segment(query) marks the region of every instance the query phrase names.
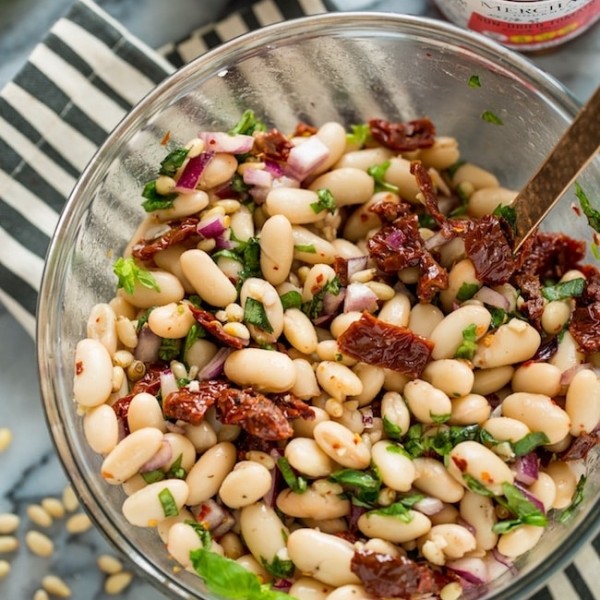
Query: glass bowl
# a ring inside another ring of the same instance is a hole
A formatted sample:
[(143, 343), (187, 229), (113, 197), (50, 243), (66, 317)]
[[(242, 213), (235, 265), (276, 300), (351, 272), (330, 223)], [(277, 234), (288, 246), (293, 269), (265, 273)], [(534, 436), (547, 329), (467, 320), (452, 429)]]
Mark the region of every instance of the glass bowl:
[[(172, 141), (184, 143), (199, 130), (228, 130), (246, 108), (252, 109), (270, 125), (291, 132), (299, 120), (318, 125), (333, 119), (351, 125), (375, 117), (402, 121), (429, 115), (441, 134), (458, 137), (463, 157), (495, 173), (506, 187), (517, 189), (525, 183), (579, 109), (563, 87), (522, 58), (495, 43), (442, 22), (393, 14), (333, 13), (284, 22), (246, 35), (221, 46), (177, 71), (140, 102), (115, 129), (84, 171), (61, 217), (48, 254), (38, 309), (38, 362), (47, 419), (58, 453), (85, 507), (109, 540), (121, 551), (167, 596), (178, 598), (214, 598), (195, 575), (183, 571), (176, 573), (156, 532), (131, 526), (120, 513), (124, 492), (105, 483), (99, 475), (101, 460), (86, 444), (81, 419), (72, 400), (75, 344), (84, 336), (87, 317), (92, 305), (114, 296), (113, 264), (141, 220), (140, 189), (153, 174), (165, 151), (160, 142), (168, 130)], [(568, 526), (553, 526), (534, 550), (517, 562), (516, 568), (477, 593), (484, 598), (524, 598), (571, 559), (578, 548), (598, 529), (600, 510), (600, 468), (590, 474), (585, 501)], [(544, 226), (578, 237), (590, 236), (584, 219), (576, 219), (566, 198)], [(592, 198), (600, 195), (600, 169), (597, 160), (580, 180)], [(485, 110), (500, 117), (504, 125), (494, 125), (481, 119)], [(470, 75), (479, 75), (481, 88), (468, 86)]]

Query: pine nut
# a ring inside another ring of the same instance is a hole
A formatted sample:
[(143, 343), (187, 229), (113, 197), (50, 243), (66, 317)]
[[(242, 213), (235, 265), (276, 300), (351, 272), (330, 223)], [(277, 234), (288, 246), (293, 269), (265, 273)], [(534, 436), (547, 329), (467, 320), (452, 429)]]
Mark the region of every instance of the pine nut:
[(113, 575), (122, 571), (123, 567), (121, 561), (117, 558), (113, 556), (106, 554), (102, 554), (97, 559), (97, 565), (100, 571), (109, 575)]
[(243, 308), (239, 304), (235, 303), (231, 303), (225, 308), (225, 312), (227, 317), (227, 321), (232, 322), (240, 322), (243, 320), (244, 312)]
[(52, 595), (62, 598), (66, 598), (71, 596), (71, 590), (69, 587), (62, 579), (55, 575), (46, 575), (42, 580), (42, 585), (45, 591)]
[(62, 501), (65, 508), (69, 512), (73, 512), (77, 509), (79, 505), (79, 501), (70, 485), (67, 485), (63, 492)]
[(32, 522), (41, 527), (47, 528), (51, 526), (53, 522), (53, 520), (49, 513), (41, 506), (36, 504), (32, 504), (27, 507), (26, 511), (29, 518)]
[(87, 531), (92, 527), (92, 523), (87, 514), (83, 513), (78, 513), (69, 518), (66, 523), (66, 529), (69, 533), (74, 534), (78, 534), (83, 533)]
[(49, 600), (49, 597), (46, 591), (42, 589), (38, 589), (34, 594), (32, 600)]
[(7, 576), (11, 570), (11, 566), (9, 562), (5, 560), (0, 560), (0, 580)]
[(462, 594), (463, 590), (461, 585), (457, 582), (453, 582), (444, 586), (440, 592), (440, 596), (441, 600), (458, 600)]
[(64, 517), (65, 511), (63, 504), (57, 498), (50, 497), (42, 499), (41, 505), (47, 513), (51, 515), (53, 518), (58, 519)]
[(6, 428), (0, 428), (0, 452), (4, 452), (8, 448), (12, 441), (12, 433), (10, 429)]
[(110, 575), (106, 580), (104, 588), (105, 592), (110, 595), (118, 595), (128, 587), (133, 579), (133, 575), (131, 573), (123, 571), (115, 574)]
[(134, 358), (131, 352), (124, 350), (118, 350), (113, 356), (113, 363), (115, 366), (119, 366), (125, 369), (132, 363)]
[(14, 532), (18, 527), (20, 523), (20, 519), (18, 515), (10, 513), (6, 513), (4, 514), (0, 514), (0, 534), (9, 534)]
[(220, 200), (215, 203), (215, 206), (223, 208), (226, 214), (230, 214), (234, 213), (238, 211), (240, 207), (240, 202), (236, 200), (228, 199)]
[(256, 462), (265, 466), (268, 470), (272, 470), (275, 466), (275, 462), (273, 458), (268, 454), (264, 452), (256, 450), (246, 452), (245, 456), (246, 460)]
[(200, 250), (205, 250), (203, 251), (209, 252), (215, 248), (216, 246), (216, 241), (212, 238), (205, 238), (207, 239), (200, 240), (197, 245), (196, 248)]
[(231, 322), (223, 325), (223, 331), (228, 334), (241, 339), (248, 340), (250, 339), (250, 335), (249, 331), (247, 327), (241, 323), (235, 322)]
[(36, 555), (42, 557), (50, 557), (54, 551), (54, 544), (48, 537), (40, 532), (33, 530), (27, 532), (25, 536), (25, 542), (30, 551)]
[(3, 554), (15, 551), (19, 547), (19, 542), (17, 538), (13, 536), (0, 536), (0, 554)]
[(368, 281), (366, 284), (377, 297), (379, 300), (384, 301), (391, 300), (395, 295), (395, 290), (390, 286), (384, 283), (380, 282), (372, 281)]

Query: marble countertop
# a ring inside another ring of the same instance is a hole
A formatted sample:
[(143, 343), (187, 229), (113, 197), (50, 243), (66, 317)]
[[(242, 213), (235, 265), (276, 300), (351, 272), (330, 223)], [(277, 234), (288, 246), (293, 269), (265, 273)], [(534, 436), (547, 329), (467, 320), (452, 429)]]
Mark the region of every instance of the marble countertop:
[[(8, 600), (26, 600), (32, 598), (44, 574), (55, 573), (64, 578), (72, 588), (72, 597), (81, 600), (101, 600), (110, 598), (103, 590), (104, 578), (94, 564), (99, 553), (113, 551), (99, 533), (93, 529), (80, 535), (66, 532), (65, 519), (59, 519), (45, 532), (55, 541), (56, 551), (51, 558), (35, 557), (24, 546), (24, 533), (35, 527), (26, 514), (27, 507), (47, 497), (60, 497), (67, 482), (50, 440), (43, 414), (38, 386), (34, 343), (12, 317), (0, 306), (0, 363), (0, 428), (9, 428), (13, 434), (13, 442), (0, 456), (0, 513), (15, 512), (22, 518), (18, 534), (22, 547), (16, 552), (0, 556), (11, 563), (12, 571), (0, 584), (0, 598)], [(158, 0), (99, 0), (99, 4), (125, 26), (153, 47), (184, 37), (190, 30), (221, 16), (228, 2), (216, 0), (177, 0), (177, 16), (172, 13), (173, 4)], [(17, 3), (0, 0), (0, 87), (13, 77), (37, 42), (41, 40), (53, 22), (68, 9), (73, 0), (21, 0)], [(595, 28), (557, 50), (530, 56), (538, 66), (557, 78), (581, 101), (585, 101), (600, 82), (600, 27)], [(337, 0), (328, 4), (347, 9), (397, 10), (398, 3), (394, 1)], [(120, 598), (158, 600), (165, 597), (137, 577)], [(408, 0), (402, 3), (404, 12), (440, 16), (430, 4), (420, 0)]]

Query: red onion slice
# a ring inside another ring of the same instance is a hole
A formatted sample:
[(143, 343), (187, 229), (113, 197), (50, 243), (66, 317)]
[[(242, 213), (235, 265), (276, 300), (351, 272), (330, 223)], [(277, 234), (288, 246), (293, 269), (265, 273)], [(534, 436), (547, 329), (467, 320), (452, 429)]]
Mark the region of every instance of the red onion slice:
[(479, 291), (474, 294), (473, 298), (485, 304), (508, 311), (510, 310), (510, 302), (504, 295), (484, 285)]
[(219, 349), (212, 359), (198, 372), (197, 379), (200, 380), (213, 379), (217, 377), (222, 373), (225, 360), (234, 349), (226, 347)]
[(578, 364), (568, 369), (562, 373), (560, 380), (560, 384), (567, 386), (571, 383), (575, 375), (580, 371), (591, 367), (591, 363), (581, 363), (583, 364)]
[(223, 220), (223, 218), (220, 214), (200, 221), (196, 228), (197, 232), (205, 238), (217, 238), (223, 234), (226, 230)]
[(134, 352), (135, 359), (145, 363), (155, 363), (158, 359), (158, 355), (161, 344), (161, 338), (153, 332), (147, 326), (143, 326), (138, 335), (138, 343)]
[(447, 568), (448, 568), (467, 581), (474, 584), (479, 585), (483, 584), (489, 581), (488, 569), (484, 561), (478, 558), (461, 558), (446, 563)]
[(203, 140), (207, 149), (213, 152), (223, 152), (233, 154), (243, 154), (251, 151), (254, 144), (254, 137), (241, 134), (231, 135), (224, 132), (200, 132), (198, 137)]
[(517, 481), (514, 485), (523, 495), (530, 502), (544, 514), (546, 513), (545, 508), (542, 502), (538, 498), (533, 495), (522, 485), (521, 486)]
[(244, 170), (243, 175), (243, 181), (248, 185), (253, 185), (261, 187), (271, 187), (273, 180), (273, 175), (265, 169), (258, 169), (250, 167)]
[(140, 473), (146, 473), (170, 466), (173, 454), (171, 445), (167, 440), (163, 440), (158, 450), (153, 457), (148, 460), (140, 469)]
[(538, 479), (539, 467), (538, 458), (535, 452), (531, 452), (523, 456), (517, 457), (514, 463), (513, 468), (515, 472), (515, 480), (526, 485), (531, 485)]
[(169, 394), (178, 390), (179, 389), (177, 383), (176, 379), (170, 368), (160, 373), (160, 384), (161, 394), (162, 398), (166, 398)]
[(184, 193), (194, 191), (205, 168), (214, 156), (215, 152), (203, 152), (199, 155), (189, 159), (177, 181), (175, 191)]
[(361, 256), (359, 257), (353, 257), (346, 259), (347, 269), (347, 276), (349, 280), (353, 274), (362, 271), (366, 269), (368, 264), (368, 256)]
[(291, 149), (288, 156), (287, 162), (288, 166), (292, 173), (296, 175), (299, 180), (302, 180), (329, 157), (329, 149), (317, 136), (312, 136)]
[(433, 515), (439, 513), (444, 507), (443, 503), (440, 499), (432, 497), (426, 497), (421, 500), (415, 503), (413, 506), (414, 509), (426, 515)]

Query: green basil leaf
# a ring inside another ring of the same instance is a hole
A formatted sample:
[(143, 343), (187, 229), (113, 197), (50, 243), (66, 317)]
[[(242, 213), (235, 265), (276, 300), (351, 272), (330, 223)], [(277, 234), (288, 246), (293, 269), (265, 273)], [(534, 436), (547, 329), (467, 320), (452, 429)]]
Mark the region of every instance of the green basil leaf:
[(481, 119), (486, 122), (491, 124), (498, 125), (503, 125), (503, 122), (501, 118), (491, 111), (489, 110), (485, 110), (481, 115)]
[(291, 577), (293, 575), (295, 568), (294, 563), (290, 560), (281, 560), (279, 557), (275, 556), (273, 561), (269, 563), (266, 558), (261, 556), (261, 562), (263, 566), (273, 577), (283, 579)]
[(302, 311), (312, 320), (320, 316), (323, 310), (324, 295), (328, 293), (337, 296), (341, 290), (341, 286), (339, 278), (335, 277), (332, 279), (327, 281), (323, 287), (318, 292), (314, 294), (312, 300), (311, 300), (302, 304)]
[(201, 541), (203, 549), (209, 550), (212, 546), (212, 537), (209, 530), (200, 522), (193, 520), (189, 519), (184, 522), (193, 528), (196, 532)]
[(434, 229), (437, 227), (437, 223), (431, 214), (427, 213), (421, 213), (418, 215), (419, 227), (423, 228)]
[(494, 497), (494, 495), (487, 487), (474, 477), (468, 474), (464, 473), (462, 475), (463, 479), (467, 485), (470, 490), (481, 495), (489, 497)]
[(393, 423), (385, 416), (383, 418), (383, 424), (384, 430), (388, 438), (395, 440), (399, 440), (402, 436), (402, 432), (401, 428)]
[(162, 470), (156, 469), (158, 470), (149, 471), (141, 474), (141, 476), (146, 483), (149, 484), (157, 482), (162, 480), (166, 478), (165, 474)]
[(597, 244), (593, 242), (590, 245), (591, 252), (595, 259), (600, 261), (600, 250)]
[(405, 523), (411, 523), (414, 517), (410, 510), (401, 502), (396, 502), (389, 506), (374, 510), (370, 511), (366, 513), (367, 517), (371, 515), (377, 515), (397, 517), (398, 518)]
[(478, 75), (474, 74), (469, 77), (469, 78), (467, 83), (469, 87), (474, 88), (479, 88), (481, 87), (481, 83), (480, 78)]
[(290, 308), (301, 308), (302, 304), (302, 297), (300, 293), (296, 291), (292, 290), (282, 295), (280, 298), (284, 311)]
[(507, 314), (505, 310), (501, 308), (496, 307), (487, 305), (485, 305), (488, 310), (491, 314), (492, 317), (490, 325), (490, 329), (496, 329), (505, 322), (507, 318)]
[(511, 227), (513, 231), (516, 231), (516, 221), (517, 217), (515, 208), (511, 206), (499, 204), (494, 210), (492, 214), (499, 217), (503, 218)]
[(309, 244), (305, 245), (296, 245), (294, 246), (294, 250), (301, 253), (307, 253), (316, 254), (316, 249), (314, 245), (315, 244)]
[(507, 533), (516, 529), (524, 524), (522, 520), (518, 519), (512, 520), (506, 520), (500, 521), (494, 524), (492, 528), (492, 532), (499, 534)]
[(439, 415), (435, 415), (430, 412), (430, 416), (434, 424), (439, 425), (446, 423), (451, 417), (451, 413)]
[(249, 296), (248, 295), (244, 307), (244, 321), (249, 324), (253, 325), (268, 333), (273, 333), (273, 328), (268, 318), (263, 304), (259, 301)]
[(374, 165), (368, 168), (367, 172), (375, 181), (375, 192), (386, 191), (394, 193), (399, 193), (399, 187), (390, 183), (385, 180), (385, 175), (391, 164), (389, 160), (379, 165)]
[(584, 488), (587, 480), (586, 476), (582, 475), (578, 481), (576, 488), (571, 501), (570, 505), (562, 511), (558, 519), (560, 523), (564, 523), (568, 521), (573, 515), (577, 507), (580, 505), (584, 498)]
[(529, 453), (539, 446), (548, 444), (550, 441), (544, 432), (533, 432), (528, 434), (516, 442), (512, 444), (513, 451), (516, 456), (522, 456)]
[(171, 152), (161, 161), (159, 173), (166, 176), (173, 177), (182, 165), (190, 150), (186, 148), (177, 148)]
[(142, 197), (147, 198), (142, 204), (142, 206), (146, 212), (151, 212), (164, 209), (172, 208), (174, 199), (177, 197), (177, 194), (160, 195), (156, 189), (156, 181), (153, 180), (146, 183), (142, 192)]
[(336, 206), (334, 198), (330, 190), (324, 188), (316, 190), (318, 201), (310, 204), (311, 209), (317, 214), (325, 210), (329, 211), (331, 213), (335, 213)]
[(547, 523), (547, 518), (532, 502), (528, 500), (522, 492), (512, 484), (503, 481), (502, 486), (503, 493), (506, 499), (506, 507), (517, 517), (523, 521), (523, 523), (538, 526), (545, 526)]
[(151, 272), (145, 270), (137, 265), (132, 257), (126, 258), (120, 257), (115, 263), (112, 270), (118, 279), (118, 287), (124, 289), (126, 293), (133, 294), (135, 284), (138, 282), (145, 287), (156, 291), (160, 291), (158, 284)]
[(379, 494), (381, 487), (381, 481), (377, 474), (366, 471), (361, 471), (350, 469), (342, 469), (332, 473), (329, 477), (330, 480), (341, 485), (348, 494), (364, 505), (368, 506), (376, 500)]
[(550, 301), (562, 300), (574, 297), (578, 297), (582, 295), (586, 287), (586, 280), (583, 278), (578, 278), (556, 284), (552, 286), (542, 287), (541, 292), (544, 298)]
[(194, 323), (188, 332), (185, 339), (183, 347), (183, 353), (184, 357), (195, 342), (199, 339), (206, 337), (206, 332), (202, 326), (198, 323)]
[(482, 428), (479, 435), (480, 440), (482, 444), (489, 446), (494, 446), (503, 443), (502, 441), (497, 439), (490, 433), (485, 429)]
[(480, 285), (474, 283), (470, 283), (464, 282), (459, 289), (457, 293), (456, 298), (459, 302), (463, 302), (473, 297), (480, 289)]
[(348, 143), (353, 144), (357, 144), (361, 149), (370, 137), (370, 127), (366, 122), (361, 124), (355, 124), (350, 126), (351, 132), (346, 134), (346, 139)]
[(161, 344), (159, 348), (158, 355), (161, 360), (168, 362), (175, 359), (179, 356), (181, 349), (181, 339), (174, 339), (164, 338), (161, 340)]
[(174, 498), (172, 494), (168, 488), (165, 488), (159, 492), (158, 497), (162, 507), (164, 515), (168, 518), (179, 515), (179, 510), (177, 506)]
[(410, 454), (400, 445), (398, 444), (390, 444), (386, 446), (386, 451), (391, 453), (398, 454), (399, 454), (408, 458), (411, 458)]
[(596, 231), (600, 233), (600, 211), (592, 207), (591, 203), (589, 199), (581, 186), (578, 182), (575, 182), (575, 194), (579, 201), (581, 208), (587, 219), (589, 226)]
[(242, 175), (236, 172), (231, 179), (230, 184), (231, 190), (240, 194), (246, 193), (250, 189), (250, 185), (246, 184), (243, 179)]
[(262, 132), (267, 130), (266, 125), (256, 117), (254, 111), (249, 109), (245, 110), (240, 119), (235, 126), (230, 129), (228, 133), (232, 135), (240, 134), (245, 135), (251, 135), (255, 132), (258, 131)]
[(425, 495), (418, 493), (413, 493), (408, 495), (400, 497), (398, 501), (406, 507), (410, 508), (425, 498)]
[(476, 324), (472, 323), (462, 332), (463, 342), (459, 346), (455, 354), (455, 358), (460, 358), (470, 360), (472, 359), (477, 349), (476, 336)]
[(280, 457), (277, 461), (277, 465), (288, 487), (294, 492), (300, 494), (304, 493), (307, 489), (307, 482), (302, 477), (298, 477), (285, 457)]
[(180, 453), (176, 460), (171, 464), (167, 473), (167, 477), (170, 478), (181, 479), (185, 479), (187, 475), (186, 471), (181, 466), (183, 455), (184, 454)]

